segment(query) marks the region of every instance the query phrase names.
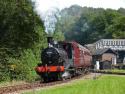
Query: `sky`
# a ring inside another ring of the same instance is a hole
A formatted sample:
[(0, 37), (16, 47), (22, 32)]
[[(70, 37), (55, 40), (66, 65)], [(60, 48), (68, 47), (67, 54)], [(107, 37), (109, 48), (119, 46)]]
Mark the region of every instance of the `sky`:
[(82, 6), (92, 7), (97, 8), (99, 7), (107, 9), (105, 8), (108, 8), (117, 9), (121, 7), (125, 8), (125, 0), (32, 0), (36, 2), (36, 10), (40, 12), (41, 13), (45, 13), (45, 12), (53, 7), (53, 8), (57, 8), (62, 9), (68, 7), (69, 7), (74, 4), (76, 4)]

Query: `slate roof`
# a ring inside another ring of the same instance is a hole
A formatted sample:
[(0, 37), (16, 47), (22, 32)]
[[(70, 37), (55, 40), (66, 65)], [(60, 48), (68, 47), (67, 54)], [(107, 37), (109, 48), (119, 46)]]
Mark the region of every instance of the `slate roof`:
[(95, 55), (102, 55), (102, 54), (107, 52), (110, 51), (110, 53), (118, 54), (116, 52), (109, 48), (104, 48), (106, 49), (96, 49), (94, 53), (92, 54)]
[(92, 55), (102, 55), (102, 54), (107, 52), (108, 51), (111, 53), (117, 54), (118, 53), (113, 50), (109, 48), (100, 49), (96, 49), (95, 44), (86, 44), (88, 45), (84, 45), (91, 51)]

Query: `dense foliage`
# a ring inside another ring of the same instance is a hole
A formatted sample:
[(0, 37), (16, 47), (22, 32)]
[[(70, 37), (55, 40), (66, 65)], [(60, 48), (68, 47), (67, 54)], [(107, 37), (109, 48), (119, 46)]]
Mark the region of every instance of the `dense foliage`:
[(120, 38), (125, 38), (125, 9), (121, 8), (117, 10), (109, 9), (97, 8), (93, 8), (81, 7), (77, 5), (74, 5), (69, 8), (66, 8), (61, 11), (61, 17), (59, 21), (57, 23), (56, 27), (56, 31), (54, 32), (61, 32), (65, 35), (65, 39), (68, 40), (74, 40), (84, 45), (85, 44), (92, 43), (100, 39), (110, 38), (117, 38), (122, 39)]
[(0, 81), (18, 79), (20, 79), (25, 80), (23, 79), (31, 80), (35, 78), (33, 78), (34, 72), (34, 66), (36, 66), (36, 64), (40, 62), (40, 50), (46, 46), (46, 34), (44, 31), (43, 23), (40, 18), (34, 10), (34, 3), (29, 0), (0, 0)]

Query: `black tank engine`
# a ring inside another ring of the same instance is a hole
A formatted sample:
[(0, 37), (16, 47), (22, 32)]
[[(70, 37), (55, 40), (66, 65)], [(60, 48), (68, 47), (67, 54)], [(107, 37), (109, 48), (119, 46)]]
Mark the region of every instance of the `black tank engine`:
[(38, 64), (38, 65), (35, 69), (38, 75), (40, 75), (43, 80), (43, 81), (47, 82), (49, 81), (65, 79), (70, 78), (76, 75), (80, 74), (86, 70), (91, 66), (91, 62), (92, 58), (90, 51), (84, 47), (79, 44), (75, 42), (65, 42), (67, 41), (55, 43), (52, 38), (53, 37), (48, 37), (47, 42), (48, 40), (48, 47), (41, 51), (41, 59), (42, 63)]

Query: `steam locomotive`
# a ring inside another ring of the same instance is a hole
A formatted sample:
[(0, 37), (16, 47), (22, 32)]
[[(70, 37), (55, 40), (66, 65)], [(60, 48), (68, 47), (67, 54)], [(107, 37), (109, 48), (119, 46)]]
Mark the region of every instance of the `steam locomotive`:
[(53, 38), (52, 37), (48, 37), (47, 42), (48, 40), (48, 47), (43, 50), (42, 49), (41, 55), (41, 59), (42, 63), (38, 64), (38, 65), (35, 69), (38, 75), (40, 75), (43, 80), (44, 81), (46, 82), (56, 80), (61, 80), (70, 78), (77, 75), (82, 74), (82, 73), (87, 71), (90, 67), (91, 66), (92, 56), (89, 50), (86, 48), (75, 42), (65, 42), (67, 41), (59, 42), (54, 42)]

